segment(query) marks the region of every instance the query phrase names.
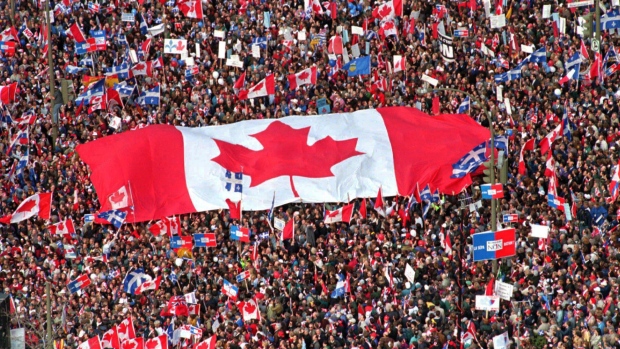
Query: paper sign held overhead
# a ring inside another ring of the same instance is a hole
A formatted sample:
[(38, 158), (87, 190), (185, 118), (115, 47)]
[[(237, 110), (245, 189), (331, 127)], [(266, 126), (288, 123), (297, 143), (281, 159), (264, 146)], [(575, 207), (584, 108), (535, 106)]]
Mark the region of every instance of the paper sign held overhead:
[(165, 39), (164, 42), (164, 53), (167, 54), (180, 54), (186, 51), (187, 51), (187, 41), (183, 39)]
[(299, 31), (297, 37), (298, 40), (301, 41), (305, 41), (307, 36), (305, 31)]
[(260, 46), (258, 45), (252, 45), (252, 56), (255, 58), (260, 58)]
[(226, 58), (226, 44), (224, 41), (220, 41), (219, 43), (218, 50), (218, 59), (222, 59)]
[(543, 9), (542, 16), (543, 19), (550, 18), (551, 16), (551, 5), (549, 4), (545, 4), (547, 5), (543, 5)]
[(214, 33), (214, 37), (222, 39), (224, 39), (225, 35), (225, 32), (220, 30), (215, 30)]
[(540, 225), (534, 224), (530, 224), (531, 228), (531, 237), (542, 238), (548, 238), (549, 231), (549, 227), (547, 226)]
[(364, 35), (364, 31), (362, 27), (354, 26), (352, 26), (351, 29), (352, 34), (357, 35)]
[(197, 43), (195, 45), (195, 50), (196, 58), (200, 58), (201, 51), (200, 46), (200, 45), (201, 44)]
[(352, 46), (351, 47), (353, 57), (358, 58), (361, 54), (360, 55), (360, 50), (358, 44), (356, 44)]
[(278, 218), (274, 218), (274, 228), (279, 230), (283, 230), (286, 224), (284, 220)]
[(581, 1), (569, 3), (568, 2), (566, 6), (569, 8), (574, 8), (586, 6), (590, 6), (594, 4), (594, 0), (584, 0), (586, 1)]
[(413, 284), (415, 279), (415, 270), (410, 266), (412, 265), (408, 264), (407, 263), (405, 271), (405, 275), (408, 281)]
[(491, 29), (495, 29), (504, 27), (506, 24), (506, 18), (504, 14), (500, 14), (502, 15), (493, 15), (490, 17), (490, 21)]
[(494, 291), (497, 296), (504, 300), (510, 301), (512, 297), (514, 288), (514, 286), (510, 284), (497, 280), (496, 282), (495, 280), (495, 289)]
[(525, 53), (533, 53), (534, 51), (533, 52), (533, 47), (531, 46), (521, 44), (521, 51), (523, 51)]
[(122, 17), (121, 18), (122, 22), (131, 22), (131, 23), (135, 22), (135, 17), (133, 13), (122, 13)]
[(430, 84), (435, 87), (438, 83), (439, 82), (438, 80), (431, 77), (425, 74), (423, 74), (421, 80), (426, 82)]
[(475, 308), (476, 310), (487, 311), (497, 311), (499, 310), (500, 302), (500, 297), (498, 296), (491, 296), (477, 295), (475, 301)]

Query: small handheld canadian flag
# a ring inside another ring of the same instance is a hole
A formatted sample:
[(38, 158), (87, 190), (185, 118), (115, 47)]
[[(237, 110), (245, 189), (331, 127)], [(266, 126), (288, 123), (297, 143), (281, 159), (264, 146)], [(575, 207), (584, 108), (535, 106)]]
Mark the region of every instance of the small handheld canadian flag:
[(393, 60), (394, 58), (394, 73), (401, 71), (406, 71), (406, 58), (400, 55), (394, 55)]
[(380, 187), (378, 193), (374, 206), (375, 211), (380, 215), (384, 217), (386, 216), (385, 208), (385, 204), (382, 195), (382, 190)]
[(304, 70), (295, 74), (288, 75), (289, 86), (291, 90), (297, 89), (299, 87), (310, 84), (315, 86), (317, 78), (317, 70), (316, 65), (312, 67)]

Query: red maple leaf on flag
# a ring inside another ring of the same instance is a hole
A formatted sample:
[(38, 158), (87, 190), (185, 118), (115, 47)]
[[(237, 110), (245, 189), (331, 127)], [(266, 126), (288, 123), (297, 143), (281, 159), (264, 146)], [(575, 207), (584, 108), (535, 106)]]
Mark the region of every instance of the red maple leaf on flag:
[(36, 200), (32, 199), (26, 202), (20, 207), (15, 211), (16, 213), (21, 212), (28, 212), (32, 211), (32, 209), (36, 207)]
[(291, 187), (295, 197), (299, 197), (294, 187), (293, 176), (312, 178), (321, 178), (334, 176), (331, 167), (347, 159), (364, 153), (356, 151), (357, 139), (352, 139), (337, 141), (329, 136), (317, 141), (312, 145), (308, 146), (308, 138), (310, 127), (295, 129), (279, 121), (273, 121), (265, 130), (253, 135), (262, 145), (264, 149), (256, 151), (243, 146), (214, 139), (220, 151), (219, 155), (212, 160), (228, 170), (234, 172), (241, 172), (251, 177), (250, 187), (255, 187), (270, 179), (285, 176), (290, 178)]
[(162, 347), (161, 342), (160, 344), (159, 338), (155, 338), (147, 341), (146, 340), (145, 347), (147, 349), (157, 349)]
[(261, 82), (259, 83), (250, 89), (251, 92), (257, 91), (262, 89), (264, 85), (264, 82)]
[(60, 222), (58, 226), (58, 230), (61, 231), (65, 230), (64, 229), (64, 222)]
[(391, 14), (392, 10), (389, 6), (385, 5), (382, 5), (379, 10), (378, 15), (379, 13), (380, 18), (383, 18), (388, 16)]
[(254, 302), (246, 302), (244, 306), (244, 311), (249, 314), (253, 314), (255, 312), (256, 308), (253, 303)]
[(305, 71), (300, 74), (299, 73), (298, 79), (302, 80), (306, 80), (309, 76), (309, 73), (306, 71)]
[(124, 199), (125, 197), (125, 193), (123, 192), (114, 192), (110, 197), (110, 201), (115, 204), (121, 203)]
[(390, 30), (394, 28), (394, 24), (391, 22), (386, 22), (383, 27), (383, 29), (387, 31), (388, 30)]

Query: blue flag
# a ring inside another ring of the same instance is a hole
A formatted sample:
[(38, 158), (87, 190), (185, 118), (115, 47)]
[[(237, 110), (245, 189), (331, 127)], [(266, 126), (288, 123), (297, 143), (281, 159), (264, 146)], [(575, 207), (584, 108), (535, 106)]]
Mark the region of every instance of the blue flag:
[(370, 56), (364, 56), (351, 61), (343, 66), (343, 70), (347, 70), (347, 75), (350, 76), (369, 75), (371, 71), (371, 65)]

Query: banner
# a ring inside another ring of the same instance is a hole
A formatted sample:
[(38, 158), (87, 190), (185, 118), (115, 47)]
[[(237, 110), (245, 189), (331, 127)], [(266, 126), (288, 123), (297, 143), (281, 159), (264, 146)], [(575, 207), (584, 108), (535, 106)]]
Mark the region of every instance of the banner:
[(277, 119), (250, 120), (221, 126), (188, 128), (165, 125), (153, 125), (128, 133), (117, 134), (77, 146), (80, 157), (92, 169), (91, 178), (99, 196), (108, 197), (130, 180), (137, 222), (188, 213), (230, 208), (226, 200), (238, 202), (242, 191), (243, 211), (271, 209), (274, 195), (276, 207), (293, 202), (344, 202), (356, 197), (374, 197), (381, 186), (384, 196), (409, 195), (419, 183), (428, 183), (432, 191), (449, 194), (460, 192), (471, 183), (471, 177), (452, 178), (452, 165), (478, 145), (489, 139), (489, 131), (466, 115), (438, 115), (431, 117), (414, 108), (391, 107), (336, 114), (317, 115), (311, 118), (294, 116)]
[(514, 256), (516, 253), (516, 245), (515, 241), (516, 237), (514, 227), (496, 232), (485, 232), (472, 235), (473, 241), (473, 258), (475, 262), (486, 260), (491, 260)]
[(500, 296), (493, 296), (477, 295), (475, 301), (475, 309), (483, 311), (498, 311), (500, 304)]
[(187, 49), (187, 40), (181, 39), (165, 39), (164, 42), (164, 53), (167, 54), (180, 54), (186, 51)]
[(494, 291), (497, 296), (504, 300), (510, 301), (512, 297), (513, 293), (514, 286), (510, 284), (495, 280), (495, 289)]
[(446, 63), (451, 63), (455, 61), (455, 57), (453, 45), (453, 38), (446, 36), (439, 32), (438, 35), (441, 46), (441, 53), (443, 58)]

